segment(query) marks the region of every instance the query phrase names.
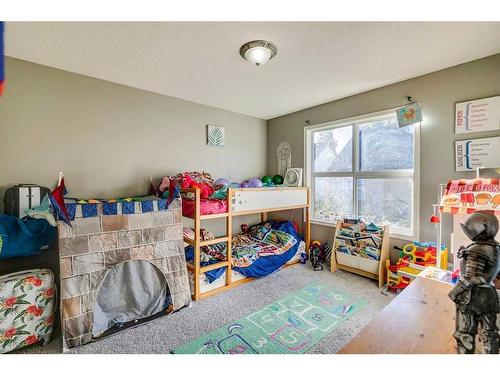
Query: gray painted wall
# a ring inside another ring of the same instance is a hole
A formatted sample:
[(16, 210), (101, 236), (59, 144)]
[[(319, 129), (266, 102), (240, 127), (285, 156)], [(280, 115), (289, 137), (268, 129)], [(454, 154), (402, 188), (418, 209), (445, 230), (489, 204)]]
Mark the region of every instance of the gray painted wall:
[[(266, 169), (266, 121), (190, 102), (11, 58), (6, 58), (6, 90), (0, 101), (0, 198), (8, 186), (20, 183), (34, 183), (53, 188), (62, 169), (65, 175), (69, 196), (84, 198), (105, 198), (147, 194), (150, 176), (158, 179), (165, 175), (192, 170), (207, 171), (215, 177), (225, 177), (238, 181), (246, 178), (263, 175)], [(0, 274), (20, 269), (47, 267), (57, 271), (57, 249), (51, 249), (40, 256), (0, 261)], [(206, 145), (206, 124), (225, 126), (226, 142), (225, 147), (210, 147)], [(223, 222), (205, 226), (216, 232), (223, 230)], [(257, 217), (246, 217), (234, 223), (235, 231), (241, 221), (255, 222)], [(3, 208), (0, 202), (0, 213)]]
[[(274, 150), (283, 139), (289, 141), (293, 147), (292, 160), (292, 167), (303, 167), (303, 129), (307, 119), (312, 125), (392, 108), (404, 104), (408, 95), (421, 102), (424, 120), (421, 127), (420, 152), (420, 240), (435, 240), (435, 227), (427, 222), (432, 212), (431, 205), (437, 200), (437, 188), (440, 183), (446, 183), (449, 178), (472, 178), (476, 175), (471, 172), (455, 173), (454, 156), (454, 141), (469, 138), (479, 138), (500, 135), (500, 131), (477, 133), (472, 136), (454, 135), (454, 106), (456, 102), (491, 96), (500, 95), (500, 53), (492, 56), (377, 89), (273, 119), (268, 121), (267, 169), (269, 174), (274, 174), (278, 168)], [(312, 225), (312, 238), (322, 240), (332, 239), (333, 228), (316, 225)], [(448, 215), (443, 226), (445, 240), (449, 242), (449, 235), (451, 231), (451, 220)]]
[[(235, 113), (64, 71), (12, 58), (6, 58), (7, 89), (0, 101), (0, 198), (6, 188), (17, 183), (34, 183), (52, 188), (57, 181), (59, 170), (64, 172), (69, 196), (83, 198), (105, 198), (147, 194), (150, 176), (157, 180), (162, 176), (185, 171), (207, 171), (215, 177), (225, 177), (233, 181), (263, 175), (266, 169), (266, 121)], [(206, 123), (225, 127), (226, 146), (222, 147), (206, 146)], [(206, 228), (217, 231), (223, 230), (222, 226), (208, 224)], [(235, 220), (234, 229), (243, 221), (256, 221), (251, 217), (250, 220)]]
[[(454, 140), (466, 138), (453, 134), (454, 103), (475, 98), (500, 95), (500, 54), (489, 57), (270, 120), (266, 123), (262, 120), (43, 66), (11, 58), (6, 59), (7, 91), (0, 101), (0, 197), (8, 186), (21, 182), (31, 182), (53, 187), (60, 169), (64, 171), (71, 196), (84, 197), (111, 197), (145, 193), (150, 175), (156, 177), (185, 170), (205, 170), (216, 176), (224, 176), (236, 180), (276, 172), (275, 148), (284, 138), (292, 143), (292, 166), (303, 166), (303, 128), (307, 119), (314, 124), (345, 118), (401, 105), (408, 94), (422, 102), (424, 117), (421, 133), (420, 240), (434, 239), (434, 227), (427, 223), (435, 197), (437, 185), (450, 178), (471, 177), (471, 173), (455, 173), (453, 149)], [(205, 143), (205, 124), (216, 124), (226, 127), (226, 146), (222, 148), (207, 147)], [(324, 241), (333, 235), (332, 228), (313, 225), (313, 237)], [(473, 137), (500, 136), (500, 132), (479, 133)], [(451, 227), (449, 217), (444, 226), (446, 236)], [(266, 135), (267, 139), (267, 169), (266, 164)]]
[[(6, 187), (21, 182), (31, 182), (51, 187), (56, 183), (59, 171), (64, 171), (70, 196), (106, 198), (146, 193), (150, 176), (157, 177), (189, 170), (207, 171), (216, 177), (225, 177), (238, 181), (263, 174), (266, 169), (266, 121), (182, 100), (11, 58), (6, 58), (6, 91), (0, 102), (0, 197)], [(206, 145), (206, 124), (225, 126), (226, 142), (225, 147), (211, 147)]]

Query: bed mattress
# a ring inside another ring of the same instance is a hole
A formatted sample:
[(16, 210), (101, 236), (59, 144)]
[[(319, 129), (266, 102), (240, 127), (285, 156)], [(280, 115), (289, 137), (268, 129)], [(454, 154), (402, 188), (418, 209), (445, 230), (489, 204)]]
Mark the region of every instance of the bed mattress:
[[(200, 215), (207, 215), (227, 212), (228, 208), (227, 205), (227, 201), (223, 200), (211, 199), (200, 199)], [(188, 199), (182, 199), (182, 212), (183, 216), (187, 216), (192, 217), (195, 213), (195, 201)]]

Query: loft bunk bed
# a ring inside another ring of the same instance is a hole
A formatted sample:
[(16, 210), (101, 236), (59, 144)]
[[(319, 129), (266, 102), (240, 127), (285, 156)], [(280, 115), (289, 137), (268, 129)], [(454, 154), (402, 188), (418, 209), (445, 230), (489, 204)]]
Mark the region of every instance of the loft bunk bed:
[[(233, 241), (232, 229), (233, 225), (233, 217), (239, 216), (260, 214), (261, 222), (264, 223), (268, 221), (268, 213), (273, 212), (300, 209), (305, 209), (305, 220), (302, 224), (303, 240), (297, 246), (297, 250), (301, 246), (304, 251), (308, 250), (310, 239), (310, 218), (309, 214), (310, 196), (308, 187), (272, 187), (268, 188), (228, 188), (226, 200), (211, 202), (200, 197), (200, 189), (191, 188), (181, 189), (181, 193), (190, 193), (194, 195), (194, 200), (183, 200), (183, 216), (193, 221), (194, 238), (184, 237), (184, 242), (194, 247), (193, 263), (187, 263), (188, 270), (192, 277), (192, 299), (197, 300), (211, 296), (247, 282), (254, 280), (254, 277), (247, 277), (233, 269), (232, 249)], [(203, 266), (201, 264), (201, 247), (226, 243), (225, 259), (215, 263)], [(202, 221), (224, 219), (226, 223), (225, 235), (213, 239), (203, 240), (201, 233)], [(202, 287), (202, 279), (206, 272), (217, 270), (222, 268), (226, 269), (223, 275), (217, 281)], [(283, 265), (286, 266), (300, 262), (300, 256), (298, 252)]]

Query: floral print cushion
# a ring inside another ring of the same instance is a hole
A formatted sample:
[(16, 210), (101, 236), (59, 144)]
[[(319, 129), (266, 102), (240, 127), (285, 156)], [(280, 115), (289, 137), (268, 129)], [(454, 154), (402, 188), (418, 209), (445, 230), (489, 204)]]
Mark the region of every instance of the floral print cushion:
[(54, 276), (50, 270), (31, 270), (0, 277), (0, 353), (5, 353), (29, 345), (37, 343), (47, 344), (50, 339), (54, 321), (55, 297)]

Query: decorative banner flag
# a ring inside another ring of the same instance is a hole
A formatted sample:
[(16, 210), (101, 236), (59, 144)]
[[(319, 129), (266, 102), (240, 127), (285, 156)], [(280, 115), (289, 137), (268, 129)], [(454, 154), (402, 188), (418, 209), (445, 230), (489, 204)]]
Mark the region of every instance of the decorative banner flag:
[(175, 179), (171, 178), (170, 181), (169, 188), (169, 192), (167, 202), (167, 206), (164, 208), (167, 209), (171, 202), (175, 199), (179, 197), (180, 197), (180, 191), (177, 183)]
[(0, 21), (0, 96), (2, 96), (4, 88), (5, 73), (4, 64), (4, 22)]
[(59, 217), (67, 224), (71, 227), (70, 217), (65, 204), (64, 200), (64, 196), (67, 192), (64, 181), (64, 178), (61, 173), (57, 187), (52, 191), (49, 198), (52, 205), (58, 217)]
[(421, 107), (419, 102), (414, 102), (399, 108), (396, 111), (397, 116), (399, 125), (400, 128), (422, 121)]

